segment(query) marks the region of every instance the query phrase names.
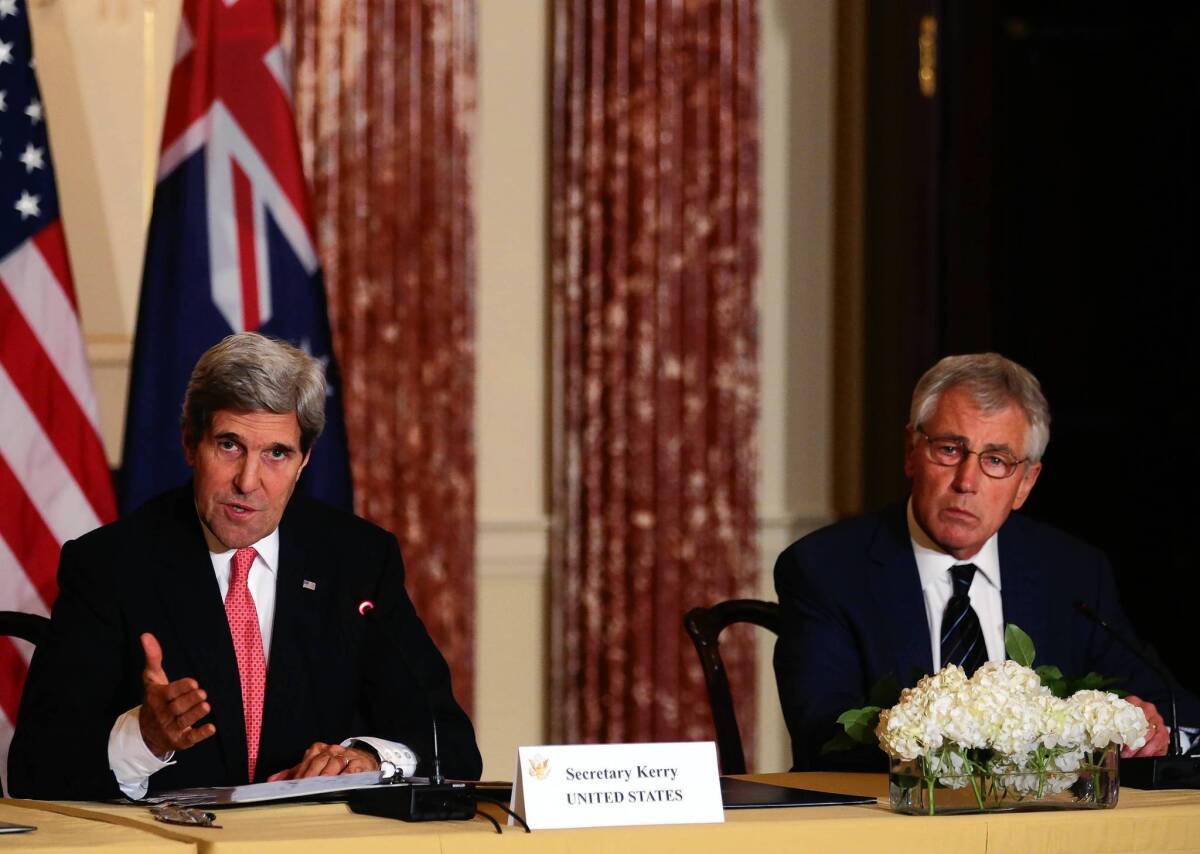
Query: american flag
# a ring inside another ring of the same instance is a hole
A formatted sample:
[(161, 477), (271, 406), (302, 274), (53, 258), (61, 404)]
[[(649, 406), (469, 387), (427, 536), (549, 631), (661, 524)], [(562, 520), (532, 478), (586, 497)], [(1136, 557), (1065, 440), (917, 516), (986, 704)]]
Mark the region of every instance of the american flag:
[[(55, 574), (60, 545), (116, 517), (112, 486), (99, 435), (97, 409), (78, 314), (52, 170), (45, 114), (37, 84), (25, 0), (0, 0), (0, 609), (47, 615), (57, 593)], [(31, 649), (27, 643), (0, 636), (0, 768), (6, 768), (7, 752)]]
[(299, 490), (350, 510), (352, 502), (346, 437), (324, 292), (315, 245), (283, 51), (279, 43), (273, 0), (184, 0), (165, 116), (157, 186), (146, 248), (122, 467), (121, 507), (126, 512), (160, 492), (184, 482), (189, 475), (179, 443), (179, 409), (193, 364), (206, 349), (233, 331), (255, 330), (290, 341), (324, 362), (330, 394), (326, 407), (326, 427), (299, 482)]

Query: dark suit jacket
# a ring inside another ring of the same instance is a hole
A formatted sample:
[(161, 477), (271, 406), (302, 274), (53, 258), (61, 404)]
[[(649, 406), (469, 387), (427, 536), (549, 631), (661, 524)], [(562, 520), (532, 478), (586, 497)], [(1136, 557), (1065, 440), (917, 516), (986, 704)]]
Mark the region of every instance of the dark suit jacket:
[[(887, 761), (877, 749), (821, 756), (820, 747), (840, 729), (835, 718), (845, 710), (866, 705), (870, 689), (890, 673), (904, 688), (932, 669), (930, 635), (920, 583), (903, 504), (876, 515), (858, 517), (824, 528), (794, 543), (778, 557), (774, 576), (784, 621), (775, 652), (775, 669), (784, 715), (792, 738), (794, 768), (871, 768), (878, 771)], [(1110, 566), (1100, 551), (1043, 524), (1012, 514), (998, 532), (1004, 622), (1017, 625), (1031, 636), (1036, 646), (1036, 664), (1055, 664), (1068, 676), (1081, 676), (1091, 671), (1122, 679), (1119, 686), (1166, 709), (1166, 689), (1158, 676), (1073, 608), (1076, 601), (1086, 602), (1107, 622), (1130, 635), (1134, 634), (1120, 607)], [(1187, 726), (1200, 722), (1200, 701), (1186, 692), (1179, 697), (1179, 721)]]
[[(96, 799), (122, 796), (108, 765), (107, 742), (116, 717), (142, 702), (140, 633), (152, 632), (161, 643), (168, 679), (194, 677), (207, 693), (217, 734), (174, 757), (177, 763), (151, 776), (150, 792), (183, 787), (247, 783), (247, 753), (237, 665), (223, 605), (188, 485), (152, 500), (130, 516), (65, 544), (60, 559), (59, 588), (48, 639), (36, 649), (22, 700), (8, 767), (13, 796), (64, 799)], [(405, 590), (403, 562), (395, 537), (362, 519), (295, 494), (282, 516), (275, 611), (256, 778), (260, 779), (296, 764), (312, 741), (337, 742), (356, 735), (376, 736), (407, 744), (423, 759), (418, 773), (427, 773), (432, 750), (431, 715), (436, 714), (443, 772), (455, 778), (477, 778), (482, 766), (471, 723), (452, 697), (448, 667), (421, 623)], [(365, 618), (357, 609), (364, 599), (376, 606)]]

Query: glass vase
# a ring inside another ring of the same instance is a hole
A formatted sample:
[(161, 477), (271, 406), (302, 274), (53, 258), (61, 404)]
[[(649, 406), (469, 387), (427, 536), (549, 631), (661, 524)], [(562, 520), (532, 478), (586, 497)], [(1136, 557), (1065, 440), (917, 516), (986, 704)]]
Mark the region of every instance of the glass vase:
[(1100, 809), (1115, 807), (1119, 793), (1117, 746), (1111, 745), (1105, 749), (1087, 753), (1073, 770), (1062, 770), (1053, 760), (1040, 762), (1037, 756), (1021, 768), (1003, 765), (980, 751), (948, 751), (911, 760), (892, 759), (889, 775), (890, 804), (895, 811), (912, 814), (933, 815), (1028, 810)]

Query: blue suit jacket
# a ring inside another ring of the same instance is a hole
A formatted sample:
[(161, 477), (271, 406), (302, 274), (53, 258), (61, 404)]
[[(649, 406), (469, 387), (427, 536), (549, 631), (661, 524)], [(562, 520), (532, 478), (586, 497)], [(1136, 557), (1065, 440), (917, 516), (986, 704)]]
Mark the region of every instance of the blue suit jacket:
[[(890, 674), (903, 686), (910, 686), (932, 669), (930, 636), (918, 574), (903, 503), (878, 514), (854, 518), (814, 532), (785, 549), (776, 562), (775, 581), (784, 621), (775, 652), (775, 668), (783, 711), (792, 738), (794, 768), (879, 768), (886, 761), (878, 749), (821, 756), (820, 747), (839, 730), (835, 719), (844, 710), (865, 705), (871, 687)], [(1122, 680), (1118, 686), (1155, 703), (1165, 713), (1167, 690), (1156, 674), (1073, 607), (1082, 600), (1114, 627), (1135, 635), (1118, 601), (1110, 564), (1100, 551), (1046, 525), (1012, 514), (1000, 529), (998, 542), (1004, 619), (1032, 636), (1037, 652), (1035, 664), (1055, 664), (1069, 677), (1093, 671)], [(1180, 724), (1200, 724), (1200, 701), (1186, 691), (1177, 698)]]

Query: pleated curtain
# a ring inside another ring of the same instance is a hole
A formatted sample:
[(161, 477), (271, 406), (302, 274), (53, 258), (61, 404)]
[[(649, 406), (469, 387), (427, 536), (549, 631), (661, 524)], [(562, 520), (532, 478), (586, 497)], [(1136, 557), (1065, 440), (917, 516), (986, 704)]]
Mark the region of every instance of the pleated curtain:
[(407, 586), (432, 635), (451, 665), (457, 698), (470, 709), (473, 683), (475, 502), (473, 297), (475, 285), (475, 241), (469, 163), (475, 123), (476, 9), (474, 0), (282, 0), (280, 6), (284, 45), (291, 60), (297, 121), (307, 173), (312, 181), (317, 241), (326, 279), (335, 347), (344, 377), (345, 411), (358, 513), (397, 534), (408, 566)]
[[(680, 621), (687, 608), (754, 594), (757, 575), (755, 486), (758, 385), (755, 300), (758, 228), (757, 0), (554, 0), (551, 110), (552, 474), (551, 739), (566, 742), (670, 740), (712, 738), (711, 718), (699, 666)], [(754, 687), (752, 635), (727, 631), (722, 646), (751, 755)]]

